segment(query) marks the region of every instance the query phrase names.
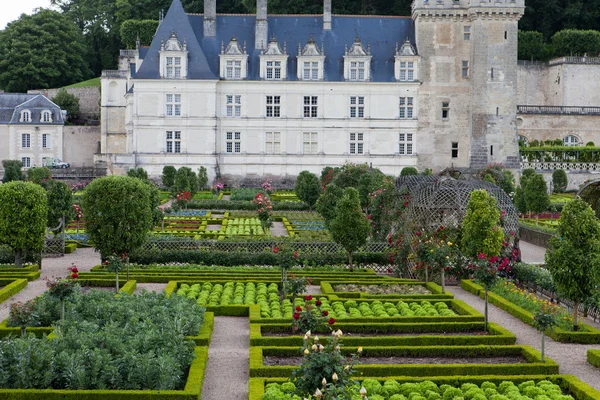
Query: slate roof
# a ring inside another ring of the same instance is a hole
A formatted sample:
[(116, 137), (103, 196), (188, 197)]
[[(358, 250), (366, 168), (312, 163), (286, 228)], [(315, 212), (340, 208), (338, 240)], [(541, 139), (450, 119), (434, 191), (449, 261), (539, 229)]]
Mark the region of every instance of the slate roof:
[[(394, 60), (396, 44), (400, 45), (408, 38), (416, 49), (414, 21), (409, 17), (337, 16), (332, 16), (332, 30), (323, 31), (323, 16), (271, 15), (268, 18), (268, 39), (275, 35), (282, 49), (286, 41), (288, 58), (288, 80), (297, 80), (297, 52), (299, 42), (303, 48), (312, 34), (319, 48), (324, 44), (325, 54), (324, 77), (325, 81), (344, 81), (343, 73), (345, 46), (351, 47), (356, 35), (359, 36), (365, 49), (370, 44), (372, 60), (371, 65), (371, 82), (394, 82)], [(255, 26), (256, 17), (252, 15), (217, 15), (217, 37), (203, 38), (203, 16), (195, 14), (186, 15), (179, 0), (174, 0), (165, 18), (159, 28), (139, 70), (134, 79), (160, 79), (159, 56), (161, 39), (166, 41), (173, 30), (181, 42), (186, 38), (189, 54), (189, 64), (188, 79), (219, 79), (219, 57), (222, 42), (226, 47), (232, 37), (236, 37), (240, 44), (246, 43), (249, 58), (248, 71), (248, 80), (259, 80), (259, 62), (260, 50), (254, 50)]]
[[(64, 125), (64, 119), (60, 107), (44, 96), (40, 94), (15, 94), (10, 93), (6, 94), (0, 94), (0, 124), (40, 125)], [(27, 110), (31, 111), (31, 122), (19, 122), (20, 114), (22, 110)], [(43, 110), (49, 110), (52, 114), (52, 122), (41, 122), (41, 118)]]

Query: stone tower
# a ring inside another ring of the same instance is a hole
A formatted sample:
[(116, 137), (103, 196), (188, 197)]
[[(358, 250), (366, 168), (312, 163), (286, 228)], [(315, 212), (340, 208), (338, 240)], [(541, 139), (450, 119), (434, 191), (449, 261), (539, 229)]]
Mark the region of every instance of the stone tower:
[(517, 68), (517, 33), (518, 21), (524, 13), (524, 0), (415, 0), (412, 5), (418, 51), (421, 57), (420, 79), (423, 83), (419, 95), (419, 140), (423, 143), (433, 143), (428, 149), (421, 150), (419, 163), (441, 169), (447, 166), (481, 168), (490, 163), (503, 163), (509, 168), (518, 168), (518, 153), (516, 123)]

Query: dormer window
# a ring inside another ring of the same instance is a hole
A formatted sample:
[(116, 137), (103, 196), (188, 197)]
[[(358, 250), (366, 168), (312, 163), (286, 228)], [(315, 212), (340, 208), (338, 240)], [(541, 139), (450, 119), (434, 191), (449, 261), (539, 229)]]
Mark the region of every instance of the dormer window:
[(20, 122), (31, 122), (31, 113), (29, 110), (25, 110), (21, 112), (21, 117)]
[(370, 65), (371, 61), (370, 46), (368, 46), (366, 51), (359, 36), (356, 37), (350, 49), (346, 48), (344, 58), (344, 79), (351, 81), (370, 81)]
[(408, 38), (399, 49), (396, 45), (395, 66), (395, 80), (403, 82), (409, 82), (418, 81), (418, 64), (420, 57), (417, 55), (415, 50)]
[(245, 44), (243, 49), (235, 37), (230, 40), (227, 48), (225, 48), (223, 42), (221, 46), (220, 61), (220, 67), (221, 71), (220, 75), (222, 79), (235, 80), (246, 79), (247, 73), (247, 63), (248, 57)]
[(287, 77), (287, 59), (288, 59), (285, 42), (283, 52), (277, 40), (274, 36), (269, 42), (267, 48), (261, 52), (260, 59), (261, 66), (260, 73), (260, 78), (267, 80), (285, 80)]
[(52, 122), (52, 115), (50, 111), (46, 110), (44, 110), (41, 115), (41, 122), (49, 123)]
[(323, 68), (325, 56), (323, 50), (323, 45), (320, 50), (315, 41), (311, 35), (303, 49), (299, 42), (298, 47), (298, 68), (297, 78), (300, 80), (323, 80)]
[(187, 78), (187, 60), (188, 54), (186, 41), (184, 40), (183, 45), (179, 40), (176, 33), (172, 32), (167, 42), (161, 42), (160, 58), (161, 68), (161, 77), (168, 79), (183, 79)]

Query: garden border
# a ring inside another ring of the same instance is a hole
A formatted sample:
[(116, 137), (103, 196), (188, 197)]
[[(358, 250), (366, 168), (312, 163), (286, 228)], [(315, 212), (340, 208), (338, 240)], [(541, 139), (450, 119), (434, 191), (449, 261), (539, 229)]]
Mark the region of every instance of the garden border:
[(0, 279), (0, 285), (4, 286), (0, 291), (0, 303), (4, 302), (25, 288), (28, 284), (28, 280), (23, 278), (14, 278), (12, 279)]
[(397, 294), (383, 295), (371, 294), (364, 292), (341, 292), (335, 291), (330, 281), (321, 281), (320, 284), (322, 294), (327, 295), (333, 295), (344, 298), (365, 299), (396, 300), (411, 299), (416, 298), (426, 300), (431, 300), (454, 299), (454, 295), (448, 291), (444, 294), (441, 293), (441, 287), (433, 282), (427, 282), (416, 281), (413, 279), (400, 279), (395, 281), (389, 282), (376, 281), (372, 282), (366, 281), (348, 281), (344, 280), (344, 284), (377, 285), (394, 284), (417, 285), (424, 286), (431, 291), (431, 294)]
[(588, 363), (595, 367), (596, 367), (600, 368), (600, 350), (588, 349), (587, 352), (586, 356)]

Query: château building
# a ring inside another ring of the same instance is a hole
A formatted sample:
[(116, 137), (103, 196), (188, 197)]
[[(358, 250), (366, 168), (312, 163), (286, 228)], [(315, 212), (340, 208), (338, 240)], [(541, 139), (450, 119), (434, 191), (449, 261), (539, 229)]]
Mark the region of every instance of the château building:
[(164, 165), (207, 167), (210, 176), (295, 175), (304, 170), (319, 172), (323, 167), (347, 162), (366, 163), (394, 176), (407, 166), (437, 171), (450, 167), (481, 167), (494, 162), (518, 169), (517, 122), (517, 24), (524, 11), (524, 0), (414, 0), (411, 17), (331, 15), (331, 0), (324, 0), (323, 15), (268, 15), (268, 0), (257, 0), (257, 15), (217, 15), (216, 0), (204, 0), (204, 14), (186, 14), (179, 0), (174, 0), (149, 47), (122, 51), (119, 71), (103, 71), (101, 107), (101, 145), (95, 161), (105, 162), (112, 173), (122, 173), (131, 167), (143, 167), (152, 175), (159, 175)]

